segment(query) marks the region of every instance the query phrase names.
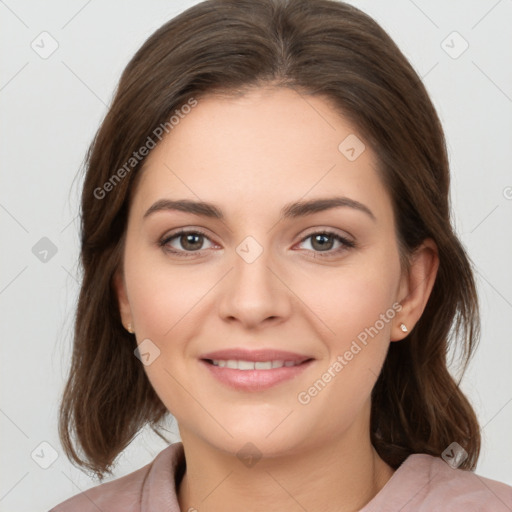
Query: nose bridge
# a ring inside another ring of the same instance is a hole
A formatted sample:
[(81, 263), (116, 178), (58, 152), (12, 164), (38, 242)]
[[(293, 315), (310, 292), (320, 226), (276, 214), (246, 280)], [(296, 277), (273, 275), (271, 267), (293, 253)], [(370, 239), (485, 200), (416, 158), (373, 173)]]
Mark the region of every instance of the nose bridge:
[(253, 236), (249, 235), (244, 238), (235, 249), (233, 256), (233, 267), (223, 288), (220, 304), (220, 314), (225, 318), (235, 318), (245, 324), (254, 326), (270, 317), (284, 317), (289, 314), (290, 304), (286, 288), (280, 281), (274, 273), (279, 272), (274, 259), (267, 236), (262, 244)]

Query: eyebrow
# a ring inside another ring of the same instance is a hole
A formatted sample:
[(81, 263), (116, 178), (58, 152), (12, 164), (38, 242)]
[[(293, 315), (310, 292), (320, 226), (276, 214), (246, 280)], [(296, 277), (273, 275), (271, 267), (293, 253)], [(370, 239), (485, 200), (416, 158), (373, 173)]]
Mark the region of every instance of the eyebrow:
[[(280, 214), (284, 219), (301, 217), (339, 207), (349, 207), (365, 213), (373, 220), (376, 221), (376, 217), (368, 207), (358, 201), (345, 197), (334, 197), (330, 198), (323, 198), (306, 201), (300, 201), (287, 204), (281, 210)], [(155, 212), (172, 210), (184, 212), (206, 217), (224, 220), (224, 215), (221, 209), (214, 204), (202, 201), (197, 201), (185, 199), (178, 200), (164, 199), (159, 199), (144, 213), (143, 220)]]

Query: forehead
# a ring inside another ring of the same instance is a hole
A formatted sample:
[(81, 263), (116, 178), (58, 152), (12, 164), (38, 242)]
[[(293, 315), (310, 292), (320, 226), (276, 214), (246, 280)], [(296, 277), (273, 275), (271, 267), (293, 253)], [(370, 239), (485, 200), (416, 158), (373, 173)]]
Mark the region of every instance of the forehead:
[(333, 108), (333, 104), (326, 98), (300, 94), (293, 89), (256, 89), (242, 96), (230, 98), (214, 96), (207, 96), (197, 100), (197, 105), (179, 121), (146, 158), (135, 196), (134, 207), (140, 212), (162, 197), (200, 199), (220, 204), (233, 214), (276, 209), (288, 202), (336, 194), (348, 196), (355, 200), (374, 205), (372, 209), (390, 209), (390, 201), (378, 173), (375, 156), (361, 134)]

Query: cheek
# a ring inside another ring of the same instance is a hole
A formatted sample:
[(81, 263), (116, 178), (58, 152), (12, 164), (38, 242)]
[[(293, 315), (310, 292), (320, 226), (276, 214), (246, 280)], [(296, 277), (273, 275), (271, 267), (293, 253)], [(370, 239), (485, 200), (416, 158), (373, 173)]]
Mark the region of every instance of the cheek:
[[(370, 258), (361, 259), (356, 263), (335, 269), (331, 267), (319, 273), (317, 268), (308, 276), (295, 284), (295, 289), (307, 307), (303, 311), (312, 310), (317, 316), (316, 325), (323, 326), (321, 330), (332, 356), (342, 350), (361, 334), (371, 329), (375, 337), (375, 324), (380, 338), (389, 340), (391, 321), (396, 312), (393, 308), (396, 297), (396, 291), (400, 273), (398, 260), (389, 252), (380, 254), (375, 254)], [(309, 283), (315, 283), (314, 287)]]
[[(130, 304), (136, 328), (137, 343), (142, 347), (148, 347), (152, 361), (144, 366), (144, 370), (154, 390), (169, 411), (178, 412), (176, 419), (181, 420), (182, 414), (186, 416), (192, 413), (190, 409), (190, 397), (185, 390), (189, 385), (184, 364), (185, 349), (193, 331), (193, 306), (198, 300), (198, 290), (175, 269), (170, 269), (160, 265), (138, 265), (134, 259), (131, 269), (127, 266), (126, 273), (132, 284), (130, 291)], [(148, 344), (148, 338), (152, 343)]]
[[(187, 415), (191, 404), (190, 397), (185, 390), (189, 385), (185, 362), (186, 350), (189, 340), (194, 338), (201, 323), (196, 318), (198, 311), (207, 304), (204, 297), (215, 282), (211, 270), (190, 269), (166, 262), (164, 258), (133, 247), (125, 261), (125, 275), (129, 290), (130, 305), (138, 344), (145, 343), (142, 347), (149, 347), (151, 362), (143, 367), (153, 388), (169, 410)], [(148, 344), (148, 338), (154, 345)]]
[(325, 362), (315, 376), (318, 380), (308, 383), (312, 387), (311, 394), (305, 388), (304, 402), (315, 396), (315, 407), (328, 409), (330, 418), (351, 411), (355, 413), (367, 399), (379, 374), (389, 346), (392, 322), (400, 307), (395, 301), (396, 297), (395, 293), (400, 274), (399, 258), (389, 249), (380, 253), (376, 251), (371, 254), (371, 258), (362, 259), (356, 264), (339, 268), (335, 273), (331, 268), (323, 275), (317, 272), (308, 282), (315, 282), (315, 288), (303, 286), (299, 294), (321, 320), (317, 325), (322, 324), (322, 336), (324, 348), (328, 352)]
[(324, 346), (328, 353), (325, 361), (299, 391), (297, 398), (302, 407), (301, 412), (311, 418), (320, 418), (315, 423), (315, 427), (319, 433), (329, 436), (346, 428), (357, 418), (368, 401), (385, 359), (389, 345), (391, 323), (396, 313), (391, 292), (392, 287), (376, 286), (370, 275), (363, 278), (355, 276), (343, 281), (343, 288), (331, 293), (326, 308), (331, 304), (326, 321), (335, 334), (330, 333), (323, 338)]
[(129, 293), (130, 305), (137, 330), (137, 337), (152, 338), (161, 343), (167, 338), (173, 336), (174, 332), (180, 325), (181, 319), (187, 319), (194, 306), (207, 291), (208, 279), (203, 282), (198, 272), (185, 271), (180, 265), (168, 263), (163, 255), (152, 252), (148, 255), (148, 250), (133, 248), (125, 264), (126, 279), (129, 284)]

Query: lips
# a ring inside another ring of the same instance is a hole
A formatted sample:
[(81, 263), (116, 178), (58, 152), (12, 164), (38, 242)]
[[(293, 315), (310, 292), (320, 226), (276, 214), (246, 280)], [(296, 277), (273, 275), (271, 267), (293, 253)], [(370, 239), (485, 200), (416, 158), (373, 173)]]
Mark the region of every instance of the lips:
[(304, 355), (286, 351), (274, 350), (266, 350), (226, 349), (201, 355), (200, 361), (214, 378), (225, 385), (240, 391), (262, 391), (297, 376), (313, 363), (314, 358)]

